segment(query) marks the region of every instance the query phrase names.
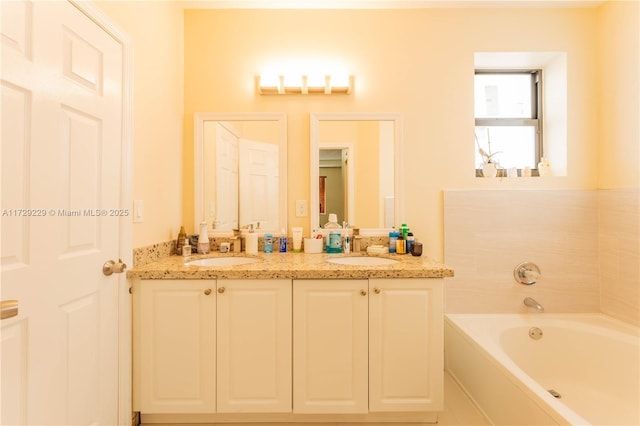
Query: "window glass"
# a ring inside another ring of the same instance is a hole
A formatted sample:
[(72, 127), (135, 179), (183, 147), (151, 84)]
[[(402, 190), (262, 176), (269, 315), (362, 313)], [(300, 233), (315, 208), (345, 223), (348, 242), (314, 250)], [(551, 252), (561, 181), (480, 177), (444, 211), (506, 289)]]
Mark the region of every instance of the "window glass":
[[(536, 152), (536, 130), (534, 126), (476, 126), (476, 134), (478, 143), (485, 153), (491, 155), (491, 160), (500, 168), (508, 169), (513, 167), (523, 169), (521, 168), (528, 167), (533, 169), (537, 167)], [(476, 149), (475, 163), (478, 169), (485, 162), (478, 149)]]
[(508, 74), (497, 73), (495, 74), (475, 74), (475, 118), (532, 118), (532, 79), (530, 73)]

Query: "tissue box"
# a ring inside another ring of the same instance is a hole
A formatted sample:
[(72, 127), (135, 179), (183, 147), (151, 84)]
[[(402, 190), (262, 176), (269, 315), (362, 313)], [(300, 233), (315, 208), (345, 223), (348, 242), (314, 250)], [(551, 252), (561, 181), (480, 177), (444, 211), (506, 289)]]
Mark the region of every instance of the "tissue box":
[(324, 248), (324, 239), (305, 238), (303, 247), (305, 253), (322, 253)]

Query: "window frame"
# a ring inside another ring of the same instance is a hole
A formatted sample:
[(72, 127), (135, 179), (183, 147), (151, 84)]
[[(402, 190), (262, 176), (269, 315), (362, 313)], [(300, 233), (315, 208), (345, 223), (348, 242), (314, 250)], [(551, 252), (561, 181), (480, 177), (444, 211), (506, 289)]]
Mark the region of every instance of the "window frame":
[[(474, 129), (480, 126), (491, 126), (496, 127), (503, 126), (508, 127), (533, 126), (535, 130), (534, 142), (535, 150), (534, 166), (532, 169), (532, 176), (539, 176), (538, 165), (544, 155), (543, 142), (543, 70), (538, 68), (512, 69), (495, 69), (491, 68), (485, 69), (476, 68), (474, 75), (474, 86), (475, 84), (475, 75), (482, 74), (507, 74), (516, 75), (531, 74), (531, 118), (477, 118), (474, 111), (475, 126)], [(506, 169), (498, 169), (498, 176), (506, 176)], [(481, 169), (476, 169), (476, 176), (482, 176)]]

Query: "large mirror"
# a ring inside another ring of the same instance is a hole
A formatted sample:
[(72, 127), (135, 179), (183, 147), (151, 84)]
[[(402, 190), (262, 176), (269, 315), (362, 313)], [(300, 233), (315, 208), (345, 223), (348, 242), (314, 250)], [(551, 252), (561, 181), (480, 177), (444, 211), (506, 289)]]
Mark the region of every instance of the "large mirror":
[(285, 113), (196, 113), (195, 118), (194, 143), (195, 159), (194, 169), (195, 183), (195, 225), (205, 221), (212, 233), (231, 233), (233, 229), (260, 224), (260, 230), (276, 232), (287, 228), (287, 126)]
[(402, 116), (398, 113), (312, 113), (310, 120), (311, 228), (323, 228), (331, 213), (336, 214), (339, 225), (346, 221), (350, 226), (356, 226), (365, 232), (377, 233), (400, 224), (404, 218), (403, 203), (403, 130)]

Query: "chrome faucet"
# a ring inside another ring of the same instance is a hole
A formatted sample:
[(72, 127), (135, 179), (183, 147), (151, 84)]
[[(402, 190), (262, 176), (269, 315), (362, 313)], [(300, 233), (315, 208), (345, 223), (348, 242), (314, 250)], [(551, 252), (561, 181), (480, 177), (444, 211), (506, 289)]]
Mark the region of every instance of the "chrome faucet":
[(538, 312), (544, 312), (544, 309), (542, 305), (537, 302), (537, 301), (530, 297), (526, 297), (524, 300), (524, 304), (529, 307), (535, 308)]

